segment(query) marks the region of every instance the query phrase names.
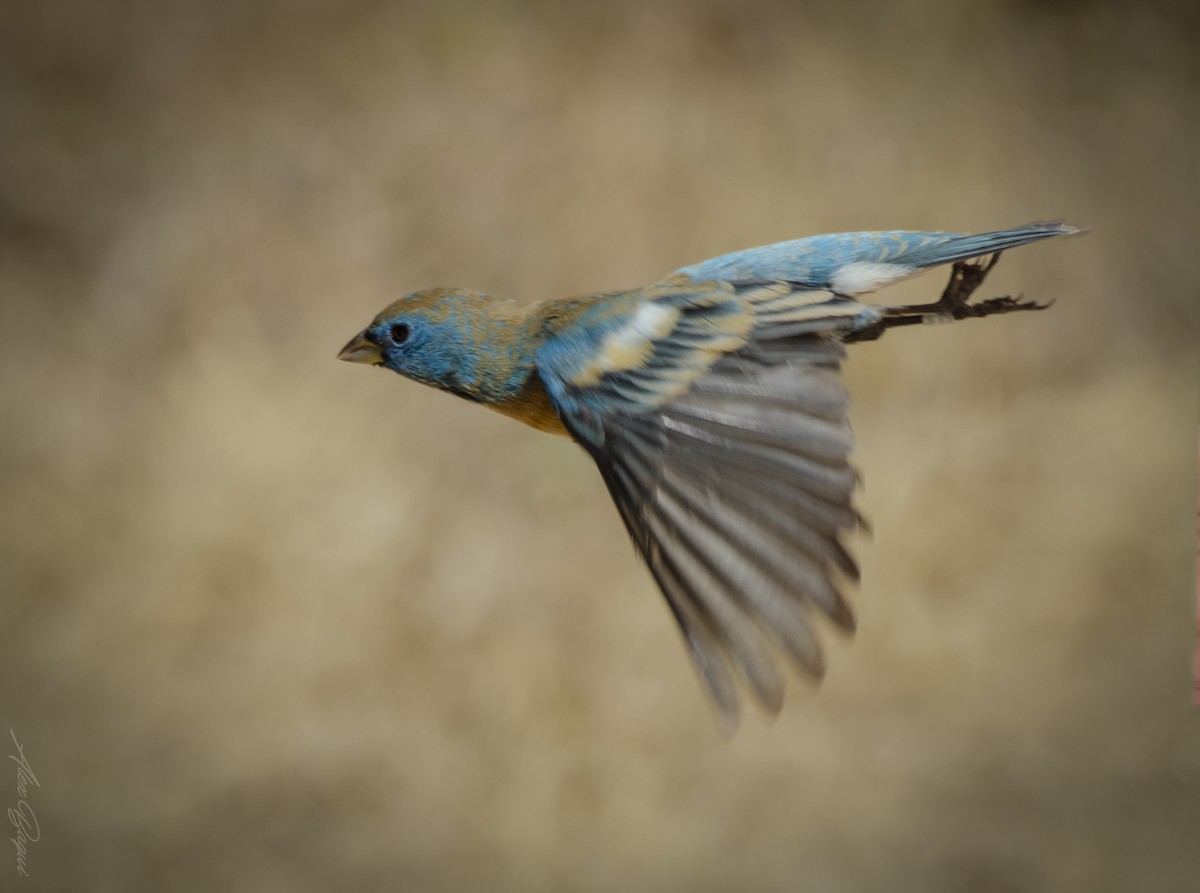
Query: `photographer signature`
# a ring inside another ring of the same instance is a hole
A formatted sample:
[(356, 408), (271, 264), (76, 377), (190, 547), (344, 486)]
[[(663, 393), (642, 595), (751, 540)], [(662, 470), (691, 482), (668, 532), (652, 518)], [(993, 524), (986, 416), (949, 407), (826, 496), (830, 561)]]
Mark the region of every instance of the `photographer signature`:
[(9, 729), (17, 754), (10, 754), (9, 758), (17, 763), (17, 792), (19, 799), (16, 806), (7, 810), (8, 821), (16, 830), (16, 837), (10, 839), (16, 849), (17, 855), (17, 870), (20, 875), (28, 877), (27, 856), (27, 845), (36, 842), (40, 839), (40, 829), (34, 812), (27, 799), (29, 786), (40, 787), (39, 782), (23, 752), (23, 748), (17, 740), (14, 731)]

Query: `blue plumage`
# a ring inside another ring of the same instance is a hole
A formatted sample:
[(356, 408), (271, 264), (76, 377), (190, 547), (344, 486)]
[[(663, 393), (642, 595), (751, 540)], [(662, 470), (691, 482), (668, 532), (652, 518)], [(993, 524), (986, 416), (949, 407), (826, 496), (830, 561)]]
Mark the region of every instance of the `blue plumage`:
[[(461, 289), (435, 289), (406, 296), (388, 307), (341, 350), (340, 359), (376, 365), (466, 398), (548, 432), (571, 436), (593, 457), (636, 546), (667, 600), (723, 726), (737, 724), (741, 685), (770, 713), (779, 712), (786, 684), (776, 654), (815, 678), (824, 672), (824, 658), (810, 621), (817, 612), (849, 631), (856, 622), (838, 587), (841, 579), (857, 580), (858, 569), (841, 536), (861, 521), (851, 502), (857, 478), (847, 459), (852, 445), (846, 391), (838, 377), (846, 343), (878, 337), (886, 328), (936, 317), (958, 319), (1041, 307), (1004, 297), (967, 305), (991, 265), (962, 262), (1077, 229), (1061, 223), (1038, 223), (980, 235), (896, 231), (826, 235), (750, 249), (695, 264), (642, 289), (524, 305)], [(938, 302), (913, 308), (860, 303), (855, 297), (934, 266), (955, 263), (950, 283)]]
[(680, 269), (676, 272), (696, 282), (715, 280), (738, 282), (783, 280), (832, 289), (840, 271), (855, 263), (895, 265), (897, 279), (931, 267), (1006, 250), (1053, 236), (1078, 233), (1077, 229), (1060, 221), (1026, 225), (984, 234), (964, 235), (955, 233), (894, 231), (833, 234), (821, 235), (733, 252)]

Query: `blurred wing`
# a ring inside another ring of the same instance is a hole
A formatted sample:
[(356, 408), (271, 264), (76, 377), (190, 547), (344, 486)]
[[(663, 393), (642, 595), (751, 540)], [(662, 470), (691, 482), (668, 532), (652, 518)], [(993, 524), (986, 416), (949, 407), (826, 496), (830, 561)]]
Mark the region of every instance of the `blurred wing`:
[(738, 704), (734, 667), (769, 713), (779, 712), (785, 684), (774, 655), (780, 647), (796, 664), (820, 678), (824, 657), (809, 623), (810, 605), (816, 605), (844, 629), (853, 630), (854, 620), (831, 578), (834, 566), (853, 579), (858, 571), (838, 536), (859, 521), (850, 499), (857, 479), (846, 458), (851, 446), (846, 392), (837, 375), (844, 349), (832, 332), (859, 324), (870, 309), (820, 291), (800, 292), (784, 282), (747, 285), (656, 286), (635, 294), (621, 314), (602, 325), (580, 324), (562, 329), (538, 355), (539, 371), (568, 430), (593, 456), (635, 543), (653, 573), (682, 630), (695, 663), (727, 728), (737, 724)]

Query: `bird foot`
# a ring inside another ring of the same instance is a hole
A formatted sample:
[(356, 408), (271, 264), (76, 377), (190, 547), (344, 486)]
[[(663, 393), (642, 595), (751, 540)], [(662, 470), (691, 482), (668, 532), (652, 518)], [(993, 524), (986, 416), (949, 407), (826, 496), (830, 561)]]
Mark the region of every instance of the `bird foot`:
[(873, 340), (881, 336), (886, 329), (898, 326), (918, 324), (937, 325), (963, 319), (984, 317), (1019, 311), (1047, 309), (1054, 302), (1042, 303), (1024, 300), (1022, 296), (1002, 296), (971, 304), (970, 299), (996, 264), (1000, 256), (998, 252), (982, 260), (956, 262), (952, 266), (950, 278), (942, 294), (936, 302), (924, 304), (881, 308), (884, 316), (878, 323), (846, 336), (844, 340), (850, 342)]
[(1053, 300), (1044, 303), (1024, 300), (1022, 294), (1015, 297), (1009, 296), (996, 297), (974, 304), (965, 304), (958, 308), (952, 317), (955, 319), (980, 318), (987, 316), (1019, 311), (1036, 310), (1043, 310), (1053, 305)]
[[(1000, 253), (998, 252), (983, 259), (971, 261), (961, 261), (953, 264), (949, 281), (940, 298), (933, 306), (951, 311), (965, 306), (973, 294), (983, 282), (999, 260)], [(926, 305), (917, 305), (918, 308)]]

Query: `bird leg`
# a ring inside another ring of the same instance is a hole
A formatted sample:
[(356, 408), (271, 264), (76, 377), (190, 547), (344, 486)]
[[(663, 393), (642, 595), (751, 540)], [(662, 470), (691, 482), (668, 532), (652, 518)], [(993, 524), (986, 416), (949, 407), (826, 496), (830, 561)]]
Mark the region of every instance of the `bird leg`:
[(981, 261), (961, 261), (953, 264), (949, 282), (936, 302), (916, 305), (881, 307), (884, 317), (879, 322), (844, 337), (845, 342), (869, 341), (879, 338), (886, 329), (898, 326), (918, 324), (932, 324), (970, 318), (976, 318), (1018, 311), (1047, 309), (1050, 305), (1007, 296), (988, 299), (975, 304), (968, 304), (971, 297), (994, 267), (1000, 256), (998, 252)]

